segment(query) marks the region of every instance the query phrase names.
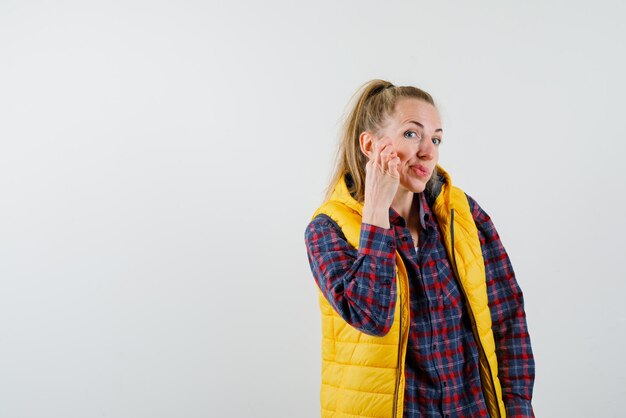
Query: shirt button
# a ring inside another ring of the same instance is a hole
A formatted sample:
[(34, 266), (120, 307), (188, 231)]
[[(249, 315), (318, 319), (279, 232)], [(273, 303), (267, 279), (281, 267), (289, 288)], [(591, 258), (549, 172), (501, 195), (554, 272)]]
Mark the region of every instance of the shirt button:
[(389, 247), (393, 247), (393, 241), (387, 241), (387, 246)]
[(437, 348), (437, 344), (433, 344), (433, 349), (436, 350)]
[(404, 236), (400, 239), (404, 242), (405, 242), (409, 239), (405, 236)]
[(443, 386), (446, 387), (447, 387), (447, 382), (443, 382)]

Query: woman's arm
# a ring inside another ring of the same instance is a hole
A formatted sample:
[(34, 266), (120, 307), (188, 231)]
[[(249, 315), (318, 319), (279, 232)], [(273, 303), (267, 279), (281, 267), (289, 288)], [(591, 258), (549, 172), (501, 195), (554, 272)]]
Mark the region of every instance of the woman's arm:
[(469, 195), (468, 199), (478, 230), (485, 264), (489, 304), (498, 362), (499, 376), (503, 392), (503, 399), (506, 407), (507, 417), (522, 418), (534, 417), (531, 401), (535, 374), (535, 365), (527, 326), (522, 292), (516, 280), (511, 263), (493, 223), (488, 215)]
[(348, 243), (337, 224), (327, 216), (319, 215), (307, 226), (305, 238), (310, 266), (314, 277), (323, 294), (338, 313), (348, 324), (367, 334), (379, 336), (385, 335), (389, 330), (393, 321), (396, 295), (395, 272), (395, 239), (393, 230), (363, 223), (361, 228), (359, 249), (357, 250)]

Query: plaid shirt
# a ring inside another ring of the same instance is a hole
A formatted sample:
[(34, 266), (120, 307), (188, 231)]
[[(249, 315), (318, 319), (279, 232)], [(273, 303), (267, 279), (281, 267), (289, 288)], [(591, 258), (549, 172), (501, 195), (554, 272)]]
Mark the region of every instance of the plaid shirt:
[[(348, 243), (336, 223), (324, 215), (319, 215), (308, 225), (305, 236), (311, 269), (319, 287), (336, 311), (352, 326), (370, 335), (384, 335), (390, 328), (394, 317), (396, 293), (395, 276), (396, 250), (405, 262), (409, 278), (411, 319), (405, 370), (406, 381), (404, 411), (404, 417), (488, 417), (478, 372), (478, 349), (475, 342), (464, 300), (452, 271), (436, 220), (423, 194), (419, 194), (421, 228), (419, 238), (419, 250), (415, 247), (405, 220), (390, 208), (390, 230), (362, 223), (358, 252)], [(467, 196), (478, 229), (486, 270), (487, 288), (501, 384), (508, 417), (534, 417), (531, 400), (534, 377), (534, 361), (523, 306), (523, 298), (508, 257), (497, 232), (489, 217), (472, 198)]]

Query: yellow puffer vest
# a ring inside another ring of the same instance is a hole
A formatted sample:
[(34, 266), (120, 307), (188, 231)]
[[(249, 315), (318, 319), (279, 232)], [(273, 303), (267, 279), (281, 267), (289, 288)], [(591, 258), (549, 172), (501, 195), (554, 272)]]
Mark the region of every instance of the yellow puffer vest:
[[(408, 276), (400, 255), (396, 254), (397, 299), (394, 320), (389, 332), (381, 337), (367, 335), (353, 328), (339, 316), (320, 291), (319, 302), (322, 315), (322, 363), (321, 416), (337, 418), (374, 417), (403, 417), (404, 371), (410, 321)], [(498, 374), (497, 361), (488, 303), (484, 263), (477, 231), (466, 196), (462, 190), (452, 186), (450, 176), (438, 166), (439, 172), (445, 177), (445, 182), (432, 208), (442, 231), (447, 252), (465, 299), (480, 357), (480, 374), (484, 396), (491, 418), (506, 416)], [(347, 240), (354, 248), (358, 248), (362, 217), (362, 204), (352, 198), (343, 179), (338, 182), (330, 199), (319, 208), (314, 215), (325, 214), (331, 218), (339, 225)]]

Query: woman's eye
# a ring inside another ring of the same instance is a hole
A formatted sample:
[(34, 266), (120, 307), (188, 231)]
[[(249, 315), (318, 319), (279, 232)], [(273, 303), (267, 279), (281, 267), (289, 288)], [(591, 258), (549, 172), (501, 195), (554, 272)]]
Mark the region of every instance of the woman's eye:
[(413, 131), (407, 131), (404, 133), (404, 137), (407, 139), (419, 139), (421, 138), (417, 132)]
[(433, 138), (432, 141), (435, 145), (440, 145), (441, 141), (441, 139), (439, 138)]

